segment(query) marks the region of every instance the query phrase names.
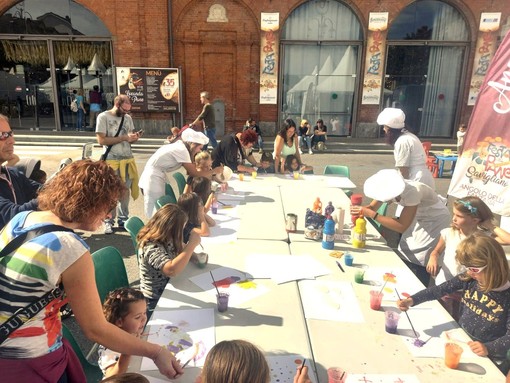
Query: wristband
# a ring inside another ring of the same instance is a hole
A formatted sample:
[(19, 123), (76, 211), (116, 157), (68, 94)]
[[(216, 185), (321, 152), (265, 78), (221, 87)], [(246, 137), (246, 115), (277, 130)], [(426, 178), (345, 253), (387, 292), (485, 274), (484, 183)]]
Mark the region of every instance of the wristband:
[(380, 213), (376, 212), (373, 218), (374, 222), (376, 220), (379, 215), (379, 214)]

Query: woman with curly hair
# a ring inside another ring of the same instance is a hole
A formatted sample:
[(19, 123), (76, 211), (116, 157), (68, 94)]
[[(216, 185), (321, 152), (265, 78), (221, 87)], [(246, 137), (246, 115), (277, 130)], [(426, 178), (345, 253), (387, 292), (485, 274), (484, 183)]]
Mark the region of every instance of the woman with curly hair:
[[(162, 374), (170, 378), (182, 375), (183, 370), (170, 352), (158, 345), (146, 342), (133, 336), (105, 320), (95, 281), (94, 267), (88, 246), (73, 230), (95, 231), (116, 205), (125, 188), (121, 180), (104, 161), (82, 160), (66, 167), (41, 188), (38, 198), (40, 211), (28, 211), (19, 213), (5, 227), (0, 234), (0, 248), (4, 248), (17, 237), (28, 233), (27, 239), (7, 256), (0, 258), (0, 327), (5, 327), (5, 323), (22, 323), (0, 345), (0, 367), (3, 382), (30, 382), (41, 381), (64, 382), (86, 382), (85, 377), (80, 364), (70, 345), (62, 336), (62, 326), (59, 309), (68, 299), (78, 323), (87, 337), (91, 340), (123, 354), (138, 355), (152, 358)], [(39, 300), (42, 310), (30, 311), (33, 316), (28, 322), (25, 316), (16, 317), (16, 312)], [(57, 230), (41, 233), (47, 225), (58, 225)], [(67, 299), (63, 299), (57, 287), (65, 292)], [(40, 231), (34, 237), (34, 230)]]
[[(213, 163), (213, 167), (225, 165), (234, 171), (241, 172), (252, 172), (254, 167), (263, 167), (254, 157), (252, 153), (252, 149), (257, 140), (257, 135), (255, 131), (251, 129), (249, 129), (238, 133), (233, 133), (224, 137), (212, 153)], [(247, 160), (253, 167), (244, 165)]]

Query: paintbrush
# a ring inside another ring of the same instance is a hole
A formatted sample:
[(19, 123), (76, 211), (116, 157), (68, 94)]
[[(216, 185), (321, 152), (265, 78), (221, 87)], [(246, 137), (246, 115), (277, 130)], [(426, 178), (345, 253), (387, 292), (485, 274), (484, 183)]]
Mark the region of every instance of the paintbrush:
[[(415, 330), (413, 325), (411, 321), (407, 311), (404, 311), (410, 324), (414, 334), (416, 338), (416, 339), (420, 339), (419, 338), (416, 331)], [(401, 298), (396, 288), (395, 287), (395, 291), (399, 300), (401, 300)]]
[(301, 371), (305, 365), (306, 361), (306, 358), (304, 358), (300, 369)]
[(212, 277), (213, 284), (216, 289), (218, 295), (219, 297), (220, 293), (217, 286), (216, 287), (216, 282), (213, 276), (212, 271), (210, 271), (211, 279)]

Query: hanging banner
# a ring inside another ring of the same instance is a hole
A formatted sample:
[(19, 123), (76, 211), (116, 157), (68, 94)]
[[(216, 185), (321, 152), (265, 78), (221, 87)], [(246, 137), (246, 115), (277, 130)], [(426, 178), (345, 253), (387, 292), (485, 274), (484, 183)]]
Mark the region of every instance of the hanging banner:
[(476, 196), (482, 199), (491, 209), (494, 213), (506, 216), (510, 216), (510, 70), (510, 34), (508, 32), (489, 67), (472, 113), (465, 138), (462, 155), (458, 160), (450, 185), (448, 194), (460, 198), (467, 196)]
[(138, 112), (180, 112), (179, 83), (179, 69), (173, 68), (162, 68), (116, 67), (118, 94), (125, 94), (130, 98), (132, 105), (132, 110)]
[(279, 13), (261, 13), (261, 45), (260, 68), (260, 91), (259, 104), (277, 104), (278, 67), (279, 28)]
[(380, 99), (381, 95), (383, 74), (382, 72), (384, 59), (386, 40), (384, 31), (386, 31), (388, 23), (388, 12), (371, 12), (369, 16), (369, 26), (367, 50), (365, 64), (365, 70), (363, 82), (362, 104), (372, 104), (376, 105), (380, 104)]
[(501, 17), (501, 13), (482, 13), (481, 16), (479, 30), (476, 47), (472, 74), (470, 84), (469, 96), (467, 105), (474, 105), (488, 69), (489, 65), (494, 54), (497, 36), (495, 32), (499, 29)]

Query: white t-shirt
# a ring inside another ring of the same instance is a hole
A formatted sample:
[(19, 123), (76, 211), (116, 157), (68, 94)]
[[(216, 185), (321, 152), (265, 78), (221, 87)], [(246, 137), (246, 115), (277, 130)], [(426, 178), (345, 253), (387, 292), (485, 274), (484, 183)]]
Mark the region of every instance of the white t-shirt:
[(396, 141), (394, 147), (395, 167), (409, 167), (409, 180), (422, 182), (428, 185), (435, 190), (435, 185), (433, 177), (426, 164), (426, 154), (422, 144), (418, 137), (406, 130)]
[[(114, 137), (116, 134), (122, 118), (112, 114), (111, 111), (106, 111), (101, 113), (97, 116), (96, 129), (96, 133), (102, 133), (106, 135), (106, 137)], [(113, 145), (108, 155), (108, 159), (113, 160), (119, 160), (132, 158), (133, 156), (131, 149), (131, 144), (127, 141), (123, 141)], [(131, 116), (126, 114), (124, 117), (124, 122), (118, 136), (125, 136), (134, 131), (134, 125)], [(104, 145), (104, 151), (109, 145)]]
[(463, 271), (461, 267), (457, 262), (455, 258), (457, 247), (466, 236), (461, 233), (460, 230), (454, 229), (450, 227), (441, 231), (441, 237), (445, 243), (445, 249), (442, 256), (442, 262), (439, 262), (440, 270), (435, 280), (436, 286), (446, 281), (451, 279)]

